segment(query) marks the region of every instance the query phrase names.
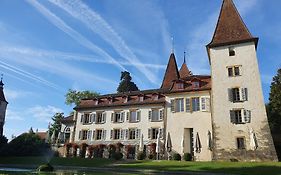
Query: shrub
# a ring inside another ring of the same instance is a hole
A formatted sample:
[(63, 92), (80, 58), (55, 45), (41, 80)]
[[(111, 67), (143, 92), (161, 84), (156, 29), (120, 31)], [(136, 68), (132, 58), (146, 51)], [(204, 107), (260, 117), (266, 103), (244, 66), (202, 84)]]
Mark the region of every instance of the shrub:
[(150, 159), (155, 159), (156, 158), (155, 154), (149, 154), (148, 157)]
[(46, 164), (40, 165), (37, 169), (37, 171), (42, 172), (42, 171), (45, 172), (53, 171), (55, 169), (48, 163)]
[(173, 160), (181, 161), (179, 160), (181, 160), (181, 155), (177, 153), (176, 152), (173, 156)]
[(185, 161), (191, 161), (192, 159), (192, 154), (190, 153), (184, 153), (183, 158)]
[(113, 155), (113, 158), (116, 160), (121, 160), (123, 158), (123, 154), (119, 152), (115, 152)]
[(144, 160), (146, 156), (144, 152), (138, 152), (137, 155), (137, 160)]

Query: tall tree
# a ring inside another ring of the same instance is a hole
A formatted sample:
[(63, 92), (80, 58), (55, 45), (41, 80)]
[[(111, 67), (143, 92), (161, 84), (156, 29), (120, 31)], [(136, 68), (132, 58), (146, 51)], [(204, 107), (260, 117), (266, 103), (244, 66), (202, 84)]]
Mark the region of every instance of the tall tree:
[(64, 118), (63, 113), (56, 113), (52, 118), (53, 123), (52, 123), (50, 128), (49, 131), (49, 132), (51, 136), (54, 131), (56, 136), (57, 136), (61, 129), (61, 120)]
[(271, 81), (270, 91), (269, 102), (266, 107), (267, 107), (268, 118), (269, 122), (272, 132), (281, 132), (281, 68), (277, 71), (277, 75), (274, 76), (272, 82)]
[(132, 80), (132, 77), (131, 77), (129, 72), (125, 71), (122, 71), (121, 74), (121, 79), (120, 77), (121, 82), (120, 82), (118, 87), (117, 90), (118, 93), (125, 92), (133, 91), (137, 91), (139, 90), (137, 86), (134, 82), (130, 81)]
[(77, 105), (75, 106), (79, 105), (79, 104), (82, 99), (95, 97), (100, 95), (99, 93), (92, 91), (87, 91), (89, 90), (83, 91), (78, 91), (70, 89), (69, 89), (65, 96), (66, 97), (65, 102), (68, 105)]

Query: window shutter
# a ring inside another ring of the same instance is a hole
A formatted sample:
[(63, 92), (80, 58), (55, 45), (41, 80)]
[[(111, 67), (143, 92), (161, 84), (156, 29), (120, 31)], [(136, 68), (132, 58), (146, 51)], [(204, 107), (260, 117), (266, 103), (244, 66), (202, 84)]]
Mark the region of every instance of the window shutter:
[(162, 121), (164, 117), (164, 109), (160, 109), (159, 114), (159, 120)]
[(96, 130), (91, 131), (93, 132), (92, 137), (93, 140), (96, 140)]
[(125, 114), (125, 112), (121, 112), (121, 122), (124, 122)]
[(127, 112), (126, 119), (126, 121), (130, 121), (130, 112)]
[(210, 102), (210, 98), (206, 98), (206, 111), (210, 112), (210, 104), (211, 106)]
[(249, 110), (244, 110), (244, 122), (246, 123), (250, 123), (251, 121), (251, 111)]
[(152, 117), (152, 112), (153, 111), (149, 110), (148, 117), (149, 121), (151, 121)]
[(163, 135), (164, 128), (159, 128), (159, 131), (157, 131), (161, 134), (159, 134), (161, 139), (163, 139), (163, 137), (164, 133)]
[(140, 137), (140, 129), (136, 129), (136, 139), (139, 139)]
[(84, 114), (81, 114), (81, 118), (80, 123), (83, 123), (84, 119)]
[(124, 139), (124, 137), (125, 129), (120, 129), (120, 139)]
[(92, 136), (92, 132), (93, 131), (89, 130), (87, 132), (87, 140), (89, 140), (90, 141)]
[(111, 121), (113, 124), (114, 120), (114, 111), (111, 115)]
[(96, 113), (93, 113), (92, 116), (93, 117), (92, 120), (93, 123), (96, 123)]
[(151, 139), (151, 128), (149, 128), (148, 131), (148, 139)]
[(175, 112), (175, 100), (173, 100), (175, 99), (171, 100), (171, 112)]
[(125, 129), (125, 139), (128, 139), (129, 130), (127, 129)]
[(232, 110), (230, 110), (230, 119), (231, 123), (236, 123), (235, 112)]
[(106, 130), (102, 130), (102, 136), (103, 140), (106, 140)]
[(202, 111), (206, 111), (206, 99), (207, 98), (203, 97), (201, 99), (201, 109)]
[(139, 122), (141, 117), (141, 111), (139, 109), (137, 112), (137, 122)]
[(92, 123), (93, 121), (93, 114), (91, 112), (89, 115), (89, 123)]
[(241, 95), (242, 99), (242, 101), (247, 101), (248, 100), (247, 96), (248, 96), (247, 88), (240, 88)]
[(180, 112), (184, 112), (184, 99), (183, 98), (179, 100), (180, 106)]
[(190, 112), (191, 110), (190, 102), (190, 98), (186, 98), (186, 112)]
[(105, 123), (106, 121), (106, 112), (103, 112), (102, 115), (102, 123)]
[(233, 89), (232, 88), (228, 88), (228, 93), (229, 101), (232, 102), (233, 102)]
[(111, 130), (110, 131), (110, 139), (113, 139), (113, 135), (114, 133), (113, 132), (115, 131)]
[(79, 134), (78, 140), (81, 140), (82, 136), (82, 131), (80, 129)]

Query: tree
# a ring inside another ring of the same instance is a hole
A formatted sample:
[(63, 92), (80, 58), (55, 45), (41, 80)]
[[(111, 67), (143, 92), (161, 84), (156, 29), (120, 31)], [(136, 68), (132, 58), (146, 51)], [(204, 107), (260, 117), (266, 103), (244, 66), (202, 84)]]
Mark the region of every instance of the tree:
[(87, 91), (89, 90), (83, 91), (78, 91), (70, 89), (69, 89), (65, 96), (66, 98), (65, 103), (68, 105), (73, 105), (73, 104), (77, 106), (78, 104), (79, 106), (79, 104), (82, 99), (91, 98), (101, 95), (99, 93), (92, 91)]
[(277, 75), (273, 77), (270, 88), (269, 103), (266, 105), (270, 127), (272, 131), (272, 132), (279, 133), (281, 132), (281, 68), (277, 71)]
[(0, 148), (5, 145), (7, 144), (8, 140), (5, 136), (1, 136), (0, 139)]
[(57, 113), (52, 117), (53, 123), (52, 125), (51, 123), (51, 126), (49, 130), (50, 135), (52, 135), (53, 132), (55, 132), (56, 138), (61, 129), (61, 120), (64, 118), (63, 113)]
[(0, 151), (0, 155), (5, 156), (37, 156), (45, 154), (46, 152), (50, 150), (48, 144), (46, 144), (44, 140), (40, 139), (39, 136), (34, 133), (24, 133), (14, 139), (3, 147), (2, 147)]
[(137, 86), (134, 82), (130, 81), (132, 80), (132, 77), (131, 77), (129, 72), (125, 71), (122, 71), (121, 74), (121, 79), (120, 77), (121, 82), (120, 82), (118, 87), (117, 90), (118, 93), (127, 92), (133, 91), (137, 91), (139, 90)]

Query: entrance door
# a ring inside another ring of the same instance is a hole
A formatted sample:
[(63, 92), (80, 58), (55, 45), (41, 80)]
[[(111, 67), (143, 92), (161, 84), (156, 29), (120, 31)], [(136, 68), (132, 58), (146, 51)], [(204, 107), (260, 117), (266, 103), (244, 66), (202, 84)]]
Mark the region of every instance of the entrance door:
[(193, 128), (185, 128), (184, 131), (184, 153), (189, 153), (193, 155), (194, 155), (194, 143), (193, 132)]

